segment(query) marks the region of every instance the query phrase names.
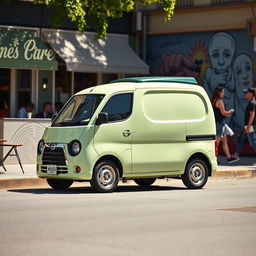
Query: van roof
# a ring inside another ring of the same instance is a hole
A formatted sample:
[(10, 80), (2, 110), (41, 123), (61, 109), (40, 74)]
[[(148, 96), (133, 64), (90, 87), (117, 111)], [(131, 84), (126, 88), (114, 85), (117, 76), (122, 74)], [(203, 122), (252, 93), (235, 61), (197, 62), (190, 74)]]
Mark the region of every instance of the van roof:
[(151, 88), (151, 86), (153, 86), (159, 88), (170, 88), (170, 83), (173, 88), (184, 88), (196, 90), (196, 87), (198, 91), (201, 86), (190, 86), (193, 85), (197, 85), (195, 78), (191, 77), (133, 77), (129, 78), (126, 78), (115, 80), (107, 84), (98, 85), (96, 86), (85, 89), (75, 94), (78, 95), (92, 93), (105, 94), (105, 93), (125, 91), (136, 90), (136, 88)]
[(197, 82), (195, 78), (193, 77), (177, 77), (159, 76), (153, 76), (151, 77), (138, 77), (124, 78), (111, 81), (111, 83), (126, 82), (142, 83), (145, 82), (169, 82), (178, 83), (193, 84), (197, 85)]

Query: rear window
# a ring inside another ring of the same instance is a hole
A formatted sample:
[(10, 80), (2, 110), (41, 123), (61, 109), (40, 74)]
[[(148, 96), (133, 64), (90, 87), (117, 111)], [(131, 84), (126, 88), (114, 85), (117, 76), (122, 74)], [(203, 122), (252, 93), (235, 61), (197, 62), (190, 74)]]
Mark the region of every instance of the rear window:
[(187, 92), (172, 92), (174, 91), (160, 92), (152, 91), (146, 93), (143, 98), (143, 106), (145, 114), (149, 119), (157, 121), (163, 121), (196, 120), (204, 118), (207, 112), (207, 105), (204, 99), (198, 94)]

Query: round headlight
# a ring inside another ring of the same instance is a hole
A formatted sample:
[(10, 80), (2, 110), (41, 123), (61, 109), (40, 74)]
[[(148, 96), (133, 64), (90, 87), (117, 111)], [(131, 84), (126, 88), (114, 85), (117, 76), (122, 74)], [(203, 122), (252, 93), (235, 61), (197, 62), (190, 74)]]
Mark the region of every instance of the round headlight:
[(69, 144), (69, 153), (71, 156), (75, 156), (75, 155), (79, 154), (79, 153), (81, 150), (81, 143), (77, 140), (73, 140), (75, 141), (71, 141)]
[(38, 144), (37, 151), (38, 155), (41, 155), (42, 151), (43, 151), (44, 147), (45, 144), (43, 140), (40, 140)]

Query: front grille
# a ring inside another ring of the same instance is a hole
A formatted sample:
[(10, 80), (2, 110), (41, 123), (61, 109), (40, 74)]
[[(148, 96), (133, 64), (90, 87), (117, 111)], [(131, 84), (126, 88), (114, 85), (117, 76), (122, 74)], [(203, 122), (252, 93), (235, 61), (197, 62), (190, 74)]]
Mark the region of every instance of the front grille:
[(65, 155), (62, 147), (55, 147), (53, 150), (51, 147), (45, 146), (44, 151), (42, 157), (42, 164), (45, 165), (60, 165), (65, 166), (66, 164)]

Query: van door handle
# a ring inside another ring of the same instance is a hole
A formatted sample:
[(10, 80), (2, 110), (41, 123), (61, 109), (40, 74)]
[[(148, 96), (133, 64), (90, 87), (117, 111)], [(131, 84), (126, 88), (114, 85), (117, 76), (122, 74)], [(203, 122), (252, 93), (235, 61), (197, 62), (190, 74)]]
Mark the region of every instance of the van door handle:
[(126, 137), (130, 136), (132, 133), (130, 130), (124, 130), (123, 132), (123, 136)]

